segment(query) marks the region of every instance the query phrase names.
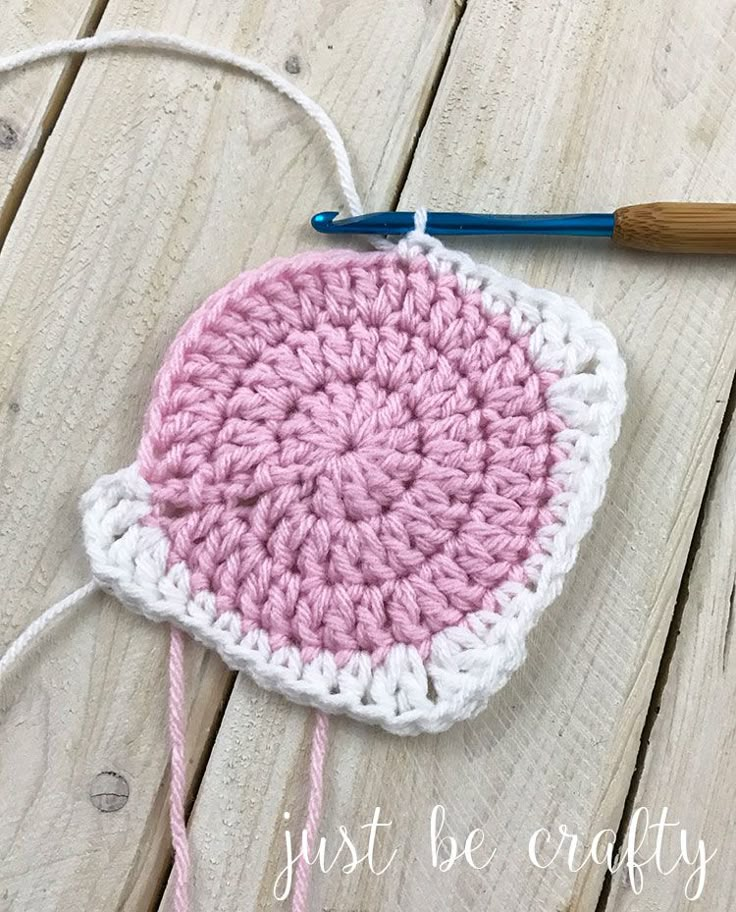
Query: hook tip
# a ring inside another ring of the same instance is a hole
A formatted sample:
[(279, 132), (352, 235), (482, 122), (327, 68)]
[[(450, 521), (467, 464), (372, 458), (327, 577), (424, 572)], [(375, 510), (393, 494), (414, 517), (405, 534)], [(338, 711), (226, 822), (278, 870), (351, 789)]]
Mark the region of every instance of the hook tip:
[(324, 211), (315, 214), (311, 220), (312, 227), (319, 232), (324, 233), (330, 233), (335, 217), (339, 215), (339, 212), (335, 211)]

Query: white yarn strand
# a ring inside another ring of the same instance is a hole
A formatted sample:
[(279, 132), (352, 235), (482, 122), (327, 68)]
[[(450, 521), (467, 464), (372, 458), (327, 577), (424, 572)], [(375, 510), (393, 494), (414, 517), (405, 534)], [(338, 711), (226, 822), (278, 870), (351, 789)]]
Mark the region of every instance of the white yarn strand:
[(93, 579), (49, 608), (39, 617), (30, 624), (15, 640), (0, 659), (0, 684), (14, 663), (43, 632), (50, 625), (58, 618), (80, 602), (99, 587), (97, 581)]
[(356, 187), (348, 153), (338, 129), (326, 111), (294, 84), (269, 67), (253, 59), (182, 36), (138, 30), (120, 30), (95, 35), (91, 37), (56, 41), (21, 51), (0, 59), (0, 74), (7, 73), (41, 62), (65, 56), (120, 48), (150, 50), (175, 53), (224, 67), (229, 67), (257, 77), (297, 104), (321, 129), (331, 147), (343, 196), (352, 216), (363, 215), (364, 209)]

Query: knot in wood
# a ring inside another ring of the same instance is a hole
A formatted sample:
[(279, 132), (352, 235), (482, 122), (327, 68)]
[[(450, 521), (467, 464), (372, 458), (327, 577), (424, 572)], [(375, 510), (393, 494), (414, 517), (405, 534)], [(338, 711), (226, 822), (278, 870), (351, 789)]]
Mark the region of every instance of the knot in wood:
[(100, 811), (104, 813), (118, 811), (127, 803), (130, 792), (127, 780), (121, 775), (113, 771), (102, 771), (94, 777), (91, 783), (89, 792), (91, 803)]

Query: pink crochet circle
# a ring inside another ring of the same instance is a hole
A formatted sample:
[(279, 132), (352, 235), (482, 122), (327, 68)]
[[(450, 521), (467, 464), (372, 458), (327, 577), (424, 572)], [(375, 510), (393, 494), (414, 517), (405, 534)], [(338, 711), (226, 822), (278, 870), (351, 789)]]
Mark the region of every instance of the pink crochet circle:
[(434, 635), (479, 611), (497, 611), (494, 590), (506, 580), (525, 581), (524, 562), (539, 549), (539, 530), (555, 521), (546, 504), (559, 489), (549, 470), (564, 455), (552, 440), (564, 424), (547, 403), (546, 391), (559, 375), (537, 369), (528, 354), (528, 336), (511, 333), (508, 315), (489, 313), (478, 290), (464, 290), (454, 273), (435, 275), (426, 257), (403, 258), (394, 252), (373, 254), (315, 254), (275, 262), (237, 280), (210, 298), (181, 331), (158, 377), (139, 456), (140, 472), (150, 485), (152, 509), (147, 521), (162, 529), (169, 543), (169, 566), (184, 562), (193, 592), (212, 592), (218, 613), (235, 612), (244, 631), (264, 630), (273, 649), (295, 645), (307, 661), (327, 649), (341, 666), (359, 651), (379, 663), (394, 644), (410, 644), (426, 658)]

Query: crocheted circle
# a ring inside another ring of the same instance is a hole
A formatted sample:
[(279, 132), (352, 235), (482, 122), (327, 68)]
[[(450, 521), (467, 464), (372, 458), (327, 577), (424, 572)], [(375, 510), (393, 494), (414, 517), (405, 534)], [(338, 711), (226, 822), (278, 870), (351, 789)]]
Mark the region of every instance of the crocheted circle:
[[(181, 330), (158, 376), (136, 465), (100, 482), (87, 498), (87, 543), (96, 575), (134, 607), (157, 619), (171, 619), (220, 652), (226, 661), (295, 699), (375, 721), (396, 732), (439, 729), (476, 711), (522, 659), (525, 632), (556, 591), (600, 497), (623, 398), (623, 370), (609, 335), (570, 303), (482, 273), (433, 242), (412, 239), (391, 252), (316, 254), (281, 260), (242, 276), (211, 297)], [(572, 504), (577, 526), (564, 525)]]
[(403, 262), (392, 254), (333, 262), (321, 257), (286, 265), (257, 282), (229, 290), (216, 318), (200, 328), (158, 394), (141, 452), (140, 469), (151, 488), (152, 513), (147, 521), (162, 528), (170, 542), (169, 563), (185, 562), (193, 591), (212, 591), (218, 612), (237, 612), (244, 633), (257, 628), (268, 633), (272, 649), (295, 645), (306, 662), (327, 649), (341, 666), (360, 650), (379, 663), (397, 642), (413, 646), (426, 659), (433, 635), (480, 609), (496, 611), (493, 589), (506, 580), (525, 581), (524, 562), (538, 549), (538, 531), (551, 522), (547, 501), (559, 488), (549, 468), (565, 456), (552, 439), (565, 425), (547, 405), (545, 391), (559, 375), (535, 368), (527, 355), (528, 335), (510, 335), (510, 316), (484, 310), (479, 290), (464, 291), (455, 274), (433, 275), (426, 257)]

